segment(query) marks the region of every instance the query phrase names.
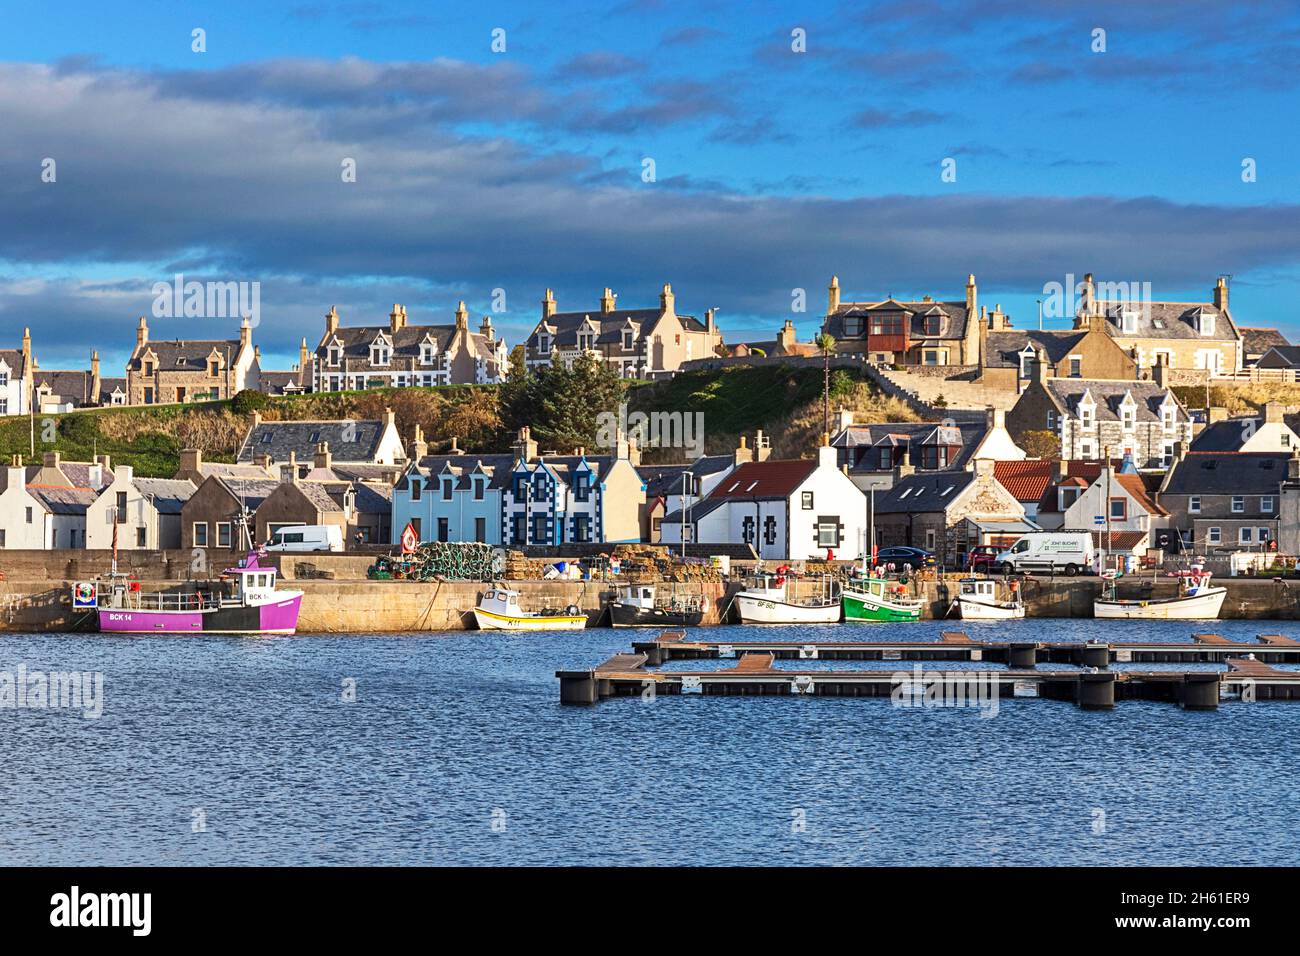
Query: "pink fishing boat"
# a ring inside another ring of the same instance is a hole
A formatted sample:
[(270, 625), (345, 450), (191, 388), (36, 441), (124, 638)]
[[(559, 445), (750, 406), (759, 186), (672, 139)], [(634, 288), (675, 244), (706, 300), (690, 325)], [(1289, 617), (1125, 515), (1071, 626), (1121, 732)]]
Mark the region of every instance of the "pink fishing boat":
[(276, 588), (277, 570), (273, 567), (263, 567), (259, 562), (259, 553), (253, 550), (237, 567), (225, 569), (222, 581), (184, 593), (142, 593), (138, 584), (114, 573), (107, 586), (107, 594), (100, 594), (97, 582), (80, 582), (74, 586), (73, 607), (97, 610), (99, 630), (104, 633), (135, 634), (185, 634), (208, 633), (259, 634), (295, 634), (303, 591)]

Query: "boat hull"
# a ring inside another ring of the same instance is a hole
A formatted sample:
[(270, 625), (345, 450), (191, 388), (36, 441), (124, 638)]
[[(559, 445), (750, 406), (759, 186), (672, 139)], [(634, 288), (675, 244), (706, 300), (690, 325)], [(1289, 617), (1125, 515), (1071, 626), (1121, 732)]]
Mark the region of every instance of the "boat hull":
[(1023, 605), (989, 604), (983, 602), (966, 599), (958, 599), (960, 617), (964, 620), (987, 620), (1020, 619), (1025, 617), (1025, 609)]
[(888, 622), (911, 622), (920, 620), (922, 608), (920, 604), (899, 604), (884, 600), (869, 593), (845, 589), (842, 596), (845, 621)]
[(295, 634), (303, 594), (294, 591), (290, 596), (260, 605), (181, 610), (160, 610), (102, 607), (97, 609), (100, 633), (121, 634)]
[(678, 611), (660, 608), (649, 609), (616, 602), (609, 605), (612, 627), (658, 627), (697, 626), (702, 622), (703, 610), (689, 611)]
[(1158, 620), (1202, 620), (1217, 619), (1226, 595), (1226, 588), (1211, 588), (1203, 593), (1187, 597), (1146, 601), (1134, 600), (1113, 600), (1097, 599), (1094, 603), (1094, 614), (1095, 618)]
[(584, 615), (555, 615), (551, 616), (507, 615), (485, 610), (481, 608), (474, 608), (473, 613), (479, 630), (532, 631), (569, 630), (586, 628), (588, 618)]
[(841, 613), (839, 601), (826, 605), (796, 605), (742, 593), (736, 594), (735, 603), (742, 624), (814, 624), (839, 623)]

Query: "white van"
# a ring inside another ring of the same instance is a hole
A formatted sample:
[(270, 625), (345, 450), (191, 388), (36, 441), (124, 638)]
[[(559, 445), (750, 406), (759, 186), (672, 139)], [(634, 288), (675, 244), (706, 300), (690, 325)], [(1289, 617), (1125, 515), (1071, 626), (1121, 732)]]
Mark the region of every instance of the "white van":
[(308, 525), (281, 526), (273, 532), (266, 546), (267, 552), (343, 552), (343, 542), (342, 531), (338, 526)]
[(1094, 554), (1092, 533), (1085, 531), (1047, 531), (1026, 533), (1009, 549), (996, 555), (994, 568), (1010, 572), (1045, 571), (1051, 573), (1062, 571), (1068, 576), (1091, 571)]

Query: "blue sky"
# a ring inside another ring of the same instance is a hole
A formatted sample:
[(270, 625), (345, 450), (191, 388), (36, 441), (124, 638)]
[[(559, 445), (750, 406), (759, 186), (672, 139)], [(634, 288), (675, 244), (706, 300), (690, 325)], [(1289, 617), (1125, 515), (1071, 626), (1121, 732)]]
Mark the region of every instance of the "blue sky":
[[(763, 3), (233, 3), (91, 2), (3, 10), (0, 46), (0, 344), (11, 348), (29, 324), (42, 367), (82, 366), (92, 345), (113, 365), (129, 352), (136, 316), (151, 312), (151, 286), (181, 270), (190, 278), (260, 282), (263, 364), (286, 368), (304, 334), (314, 346), (331, 303), (348, 323), (383, 321), (393, 302), (405, 303), (412, 322), (448, 322), (462, 297), (478, 320), (503, 288), (507, 310), (492, 317), (513, 343), (533, 326), (544, 288), (554, 287), (561, 308), (597, 308), (601, 288), (613, 286), (622, 306), (653, 305), (662, 282), (672, 281), (681, 312), (716, 307), (727, 340), (769, 336), (789, 316), (807, 338), (816, 328), (830, 274), (839, 274), (846, 297), (961, 296), (967, 272), (976, 273), (984, 303), (1001, 302), (1018, 326), (1033, 325), (1043, 284), (1092, 271), (1101, 279), (1151, 282), (1156, 298), (1206, 300), (1218, 274), (1232, 274), (1232, 307), (1239, 324), (1276, 326), (1300, 339), (1300, 175), (1295, 110), (1300, 87), (1300, 14), (1296, 4), (1264, 1), (1240, 12), (1217, 3), (1041, 2)], [(156, 337), (219, 337), (231, 331), (218, 319), (150, 319)], [(791, 314), (792, 289), (807, 290), (807, 312)], [(43, 159), (57, 160), (57, 182), (40, 182)], [(342, 183), (339, 164), (356, 159), (357, 182)], [(191, 50), (193, 29), (206, 30), (206, 53)], [(956, 181), (941, 180), (943, 160), (956, 160)], [(1256, 182), (1242, 182), (1244, 159), (1255, 160)], [(804, 30), (806, 53), (792, 50), (794, 30)], [(495, 29), (504, 29), (505, 52), (491, 50)], [(654, 160), (655, 182), (642, 181), (644, 160)]]

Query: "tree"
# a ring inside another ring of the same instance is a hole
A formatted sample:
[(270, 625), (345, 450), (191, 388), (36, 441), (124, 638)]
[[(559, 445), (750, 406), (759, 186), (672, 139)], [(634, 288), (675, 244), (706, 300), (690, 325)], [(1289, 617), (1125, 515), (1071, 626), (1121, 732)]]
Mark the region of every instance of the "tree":
[(512, 376), (501, 388), (501, 415), (507, 427), (514, 430), (528, 425), (533, 436), (542, 446), (566, 451), (575, 447), (597, 448), (601, 413), (616, 414), (624, 393), (624, 383), (611, 367), (589, 355), (582, 355), (569, 365), (557, 361), (546, 367), (528, 371), (518, 378)]
[(824, 417), (823, 434), (829, 436), (829, 409), (830, 387), (830, 373), (829, 358), (836, 345), (836, 339), (828, 333), (823, 332), (818, 335), (814, 341), (818, 349), (822, 352), (824, 363), (823, 409)]
[(240, 415), (248, 415), (265, 407), (268, 403), (268, 396), (258, 390), (244, 389), (239, 392), (232, 398), (231, 405), (232, 411)]
[(1032, 430), (1022, 434), (1017, 443), (1026, 453), (1027, 457), (1041, 459), (1055, 459), (1059, 457), (1060, 451), (1060, 441), (1054, 432), (1047, 430)]

